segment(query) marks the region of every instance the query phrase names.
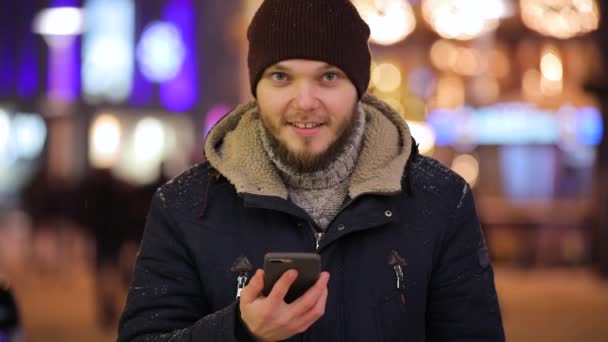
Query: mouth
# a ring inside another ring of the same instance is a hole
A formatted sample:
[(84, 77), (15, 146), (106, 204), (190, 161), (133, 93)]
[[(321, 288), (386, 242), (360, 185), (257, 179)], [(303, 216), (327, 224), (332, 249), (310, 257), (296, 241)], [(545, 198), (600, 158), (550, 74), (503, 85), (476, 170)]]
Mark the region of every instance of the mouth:
[(314, 136), (320, 133), (324, 123), (314, 122), (289, 122), (288, 125), (291, 126), (293, 132), (297, 135), (303, 137), (309, 137)]
[(299, 129), (311, 129), (319, 127), (323, 125), (322, 123), (304, 122), (290, 122), (292, 123), (288, 123), (292, 126)]

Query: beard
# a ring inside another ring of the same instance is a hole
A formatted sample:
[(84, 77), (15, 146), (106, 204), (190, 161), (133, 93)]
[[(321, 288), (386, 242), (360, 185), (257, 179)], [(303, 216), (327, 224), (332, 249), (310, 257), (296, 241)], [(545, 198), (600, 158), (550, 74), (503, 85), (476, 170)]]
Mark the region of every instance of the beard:
[[(357, 110), (355, 109), (349, 119), (345, 124), (338, 137), (325, 151), (317, 155), (309, 153), (296, 152), (292, 151), (282, 142), (275, 136), (272, 126), (265, 121), (260, 115), (262, 126), (266, 133), (270, 147), (278, 158), (286, 165), (292, 168), (299, 173), (308, 173), (326, 169), (345, 149), (357, 123)], [(308, 139), (314, 139), (314, 137), (309, 137)], [(281, 124), (287, 124), (285, 121)]]

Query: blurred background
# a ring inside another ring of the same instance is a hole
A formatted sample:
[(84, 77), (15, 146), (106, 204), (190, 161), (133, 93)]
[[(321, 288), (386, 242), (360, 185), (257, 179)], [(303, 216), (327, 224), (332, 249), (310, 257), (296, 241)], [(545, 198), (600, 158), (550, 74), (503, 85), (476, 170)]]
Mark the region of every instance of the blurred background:
[[(207, 131), (234, 106), (250, 99), (246, 61), (246, 27), (261, 0), (13, 0), (3, 1), (0, 18), (0, 341), (114, 341), (151, 195), (159, 185), (203, 159), (203, 143)], [(479, 216), (495, 263), (497, 284), (508, 341), (608, 341), (608, 144), (605, 139), (608, 104), (608, 3), (596, 0), (352, 0), (372, 30), (373, 63), (370, 90), (404, 115), (423, 153), (436, 158), (466, 178), (474, 189)]]

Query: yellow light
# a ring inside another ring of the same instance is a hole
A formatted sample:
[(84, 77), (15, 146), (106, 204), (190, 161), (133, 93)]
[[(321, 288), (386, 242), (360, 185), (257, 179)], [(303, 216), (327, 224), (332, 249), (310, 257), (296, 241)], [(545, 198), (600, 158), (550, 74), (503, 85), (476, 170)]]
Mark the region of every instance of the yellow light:
[(404, 107), (398, 99), (394, 98), (383, 98), (383, 99), (389, 106), (395, 110), (395, 111), (403, 116), (405, 113)]
[(479, 163), (475, 157), (471, 155), (467, 154), (463, 154), (454, 158), (453, 162), (451, 167), (453, 171), (457, 173), (464, 178), (471, 187), (475, 186), (477, 182), (479, 174)]
[(489, 76), (481, 77), (474, 80), (472, 88), (476, 98), (483, 104), (487, 104), (495, 102), (498, 98), (500, 94), (500, 87), (497, 80), (493, 77)]
[(464, 84), (460, 77), (450, 75), (446, 75), (439, 78), (437, 83), (436, 102), (436, 107), (444, 109), (458, 108), (464, 105), (465, 97), (465, 89)]
[(524, 72), (522, 79), (522, 91), (525, 98), (532, 101), (538, 100), (542, 95), (540, 90), (541, 74), (538, 70), (534, 69), (529, 69)]
[(563, 89), (563, 82), (560, 80), (555, 81), (542, 77), (540, 86), (541, 92), (544, 95), (548, 97), (556, 96), (561, 94)]
[(541, 61), (540, 66), (541, 72), (544, 78), (551, 81), (561, 81), (563, 76), (562, 63), (557, 51), (553, 51), (548, 49), (542, 53)]
[(448, 41), (443, 39), (440, 39), (433, 43), (430, 50), (430, 57), (432, 64), (440, 70), (447, 71), (451, 69), (451, 66), (455, 64), (458, 57), (458, 51), (454, 45)]
[(490, 56), (490, 73), (494, 76), (501, 78), (505, 77), (509, 74), (510, 70), (510, 62), (507, 56), (503, 50), (493, 49)]
[(102, 114), (96, 118), (92, 125), (89, 141), (90, 141), (89, 157), (93, 166), (99, 168), (106, 168), (112, 166), (118, 158), (121, 141), (121, 124), (115, 116), (108, 114)]
[(454, 72), (463, 75), (472, 76), (478, 74), (482, 71), (479, 53), (475, 50), (470, 48), (460, 48), (458, 51), (458, 55), (455, 63), (452, 67)]
[(372, 72), (371, 79), (372, 77), (372, 83), (379, 91), (386, 92), (391, 92), (397, 89), (401, 85), (402, 79), (401, 72), (398, 67), (393, 64), (389, 63), (383, 63), (376, 66)]

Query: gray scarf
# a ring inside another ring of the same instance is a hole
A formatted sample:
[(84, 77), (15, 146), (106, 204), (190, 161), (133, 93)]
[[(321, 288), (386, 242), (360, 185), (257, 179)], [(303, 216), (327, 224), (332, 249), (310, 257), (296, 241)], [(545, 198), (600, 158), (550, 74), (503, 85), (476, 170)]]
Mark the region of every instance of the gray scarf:
[(289, 199), (308, 213), (318, 226), (325, 230), (334, 217), (347, 196), (351, 175), (355, 168), (361, 149), (365, 128), (365, 111), (358, 105), (356, 120), (353, 130), (346, 143), (344, 148), (335, 160), (330, 163), (327, 168), (308, 173), (300, 173), (282, 160), (274, 150), (270, 142), (267, 131), (260, 122), (259, 131), (263, 146), (270, 159), (279, 171), (287, 187)]

